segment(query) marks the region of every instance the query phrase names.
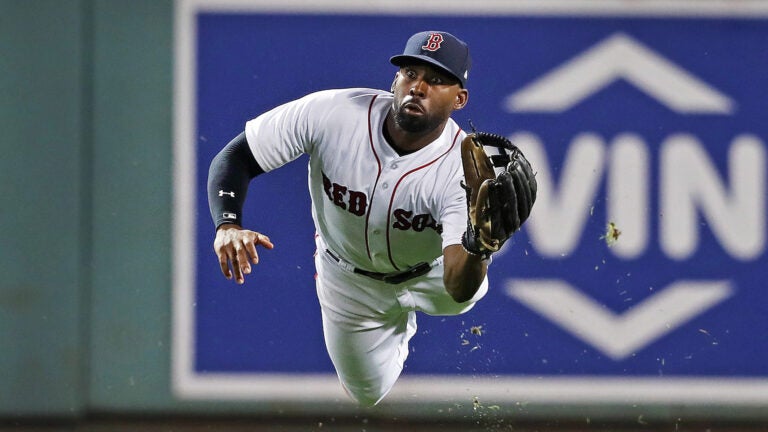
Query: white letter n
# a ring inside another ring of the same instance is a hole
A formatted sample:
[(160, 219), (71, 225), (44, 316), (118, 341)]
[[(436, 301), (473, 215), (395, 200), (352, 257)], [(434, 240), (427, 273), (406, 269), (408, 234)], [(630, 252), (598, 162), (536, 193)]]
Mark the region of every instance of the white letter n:
[(682, 260), (691, 257), (698, 245), (699, 227), (698, 211), (706, 219), (714, 234), (727, 252), (736, 258), (746, 260), (754, 258), (763, 252), (765, 240), (765, 153), (762, 142), (754, 136), (744, 135), (735, 138), (728, 153), (729, 190), (696, 138), (686, 133), (669, 137), (663, 144), (661, 151), (661, 233), (660, 244), (669, 257)]

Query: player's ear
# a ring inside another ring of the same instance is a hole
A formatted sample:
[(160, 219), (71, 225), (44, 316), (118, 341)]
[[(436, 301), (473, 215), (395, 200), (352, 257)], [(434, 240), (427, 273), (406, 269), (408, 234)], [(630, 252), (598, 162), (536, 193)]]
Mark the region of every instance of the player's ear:
[(395, 89), (395, 87), (399, 73), (398, 71), (395, 75), (395, 76), (391, 85), (390, 92), (394, 93)]
[(469, 97), (467, 89), (461, 88), (456, 95), (455, 101), (454, 104), (454, 110), (459, 110), (465, 107), (468, 101), (468, 97)]

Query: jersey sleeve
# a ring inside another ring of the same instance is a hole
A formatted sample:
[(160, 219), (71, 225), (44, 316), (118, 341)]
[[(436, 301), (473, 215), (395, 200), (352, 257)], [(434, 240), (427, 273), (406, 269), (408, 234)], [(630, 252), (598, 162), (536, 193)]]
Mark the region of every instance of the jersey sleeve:
[(262, 114), (246, 123), (245, 132), (249, 146), (256, 160), (266, 173), (296, 159), (303, 154), (311, 152), (318, 123), (322, 121), (318, 116), (322, 116), (325, 97), (322, 93), (315, 93), (279, 106)]

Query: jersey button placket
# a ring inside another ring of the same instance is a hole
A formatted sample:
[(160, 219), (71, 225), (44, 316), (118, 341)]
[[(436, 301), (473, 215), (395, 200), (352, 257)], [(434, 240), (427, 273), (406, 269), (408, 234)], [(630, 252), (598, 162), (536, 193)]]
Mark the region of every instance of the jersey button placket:
[[(386, 266), (389, 262), (388, 258), (387, 249), (386, 227), (388, 223), (388, 210), (391, 196), (388, 189), (390, 181), (388, 170), (383, 170), (380, 182), (370, 204), (369, 215), (370, 213), (368, 237), (369, 243), (369, 251), (373, 266), (378, 267), (382, 265)], [(383, 165), (387, 167), (390, 165)]]

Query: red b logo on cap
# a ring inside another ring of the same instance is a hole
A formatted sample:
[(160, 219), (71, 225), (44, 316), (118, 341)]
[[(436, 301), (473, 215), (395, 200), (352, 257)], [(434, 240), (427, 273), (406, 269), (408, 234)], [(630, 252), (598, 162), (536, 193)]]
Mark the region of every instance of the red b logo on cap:
[(444, 39), (442, 35), (437, 33), (430, 34), (426, 44), (421, 47), (423, 50), (432, 51), (432, 52), (437, 51), (440, 47)]

